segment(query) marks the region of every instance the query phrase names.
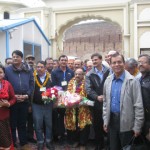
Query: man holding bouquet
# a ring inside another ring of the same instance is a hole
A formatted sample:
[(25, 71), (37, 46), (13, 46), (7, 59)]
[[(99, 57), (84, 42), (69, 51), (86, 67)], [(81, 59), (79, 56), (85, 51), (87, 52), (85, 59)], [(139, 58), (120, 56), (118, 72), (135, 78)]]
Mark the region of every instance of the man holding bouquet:
[[(61, 55), (59, 58), (59, 62), (60, 66), (51, 73), (52, 82), (53, 86), (58, 86), (62, 87), (62, 90), (65, 91), (67, 90), (68, 83), (72, 78), (74, 76), (74, 72), (70, 69), (67, 67), (68, 57), (65, 55)], [(53, 110), (53, 134), (54, 140), (58, 140), (58, 141), (60, 145), (64, 146), (66, 141), (65, 140), (65, 131), (64, 122), (65, 108), (56, 108), (54, 109)]]
[[(33, 99), (32, 107), (33, 115), (33, 119), (35, 127), (36, 136), (37, 138), (38, 150), (43, 150), (44, 148), (44, 141), (46, 141), (46, 146), (49, 150), (53, 150), (54, 148), (52, 142), (52, 105), (53, 105), (52, 101), (46, 101), (46, 99), (42, 99), (42, 93), (47, 91), (45, 90), (51, 87), (51, 82), (49, 73), (46, 71), (45, 62), (43, 61), (38, 61), (36, 67), (36, 72), (34, 72), (35, 86), (34, 94)], [(45, 134), (45, 138), (44, 140), (43, 133), (43, 120), (45, 123), (45, 127), (46, 129)]]
[[(91, 114), (88, 106), (82, 105), (78, 107), (71, 107), (66, 109), (65, 118), (65, 126), (67, 130), (68, 139), (71, 140), (68, 142), (71, 142), (72, 146), (78, 146), (76, 145), (80, 144), (80, 150), (85, 150), (86, 143), (87, 143), (90, 130), (91, 118)], [(80, 95), (82, 99), (82, 97), (86, 97), (85, 87), (84, 72), (83, 70), (79, 68), (75, 72), (75, 77), (69, 81), (68, 88), (67, 90), (71, 93), (76, 93)]]

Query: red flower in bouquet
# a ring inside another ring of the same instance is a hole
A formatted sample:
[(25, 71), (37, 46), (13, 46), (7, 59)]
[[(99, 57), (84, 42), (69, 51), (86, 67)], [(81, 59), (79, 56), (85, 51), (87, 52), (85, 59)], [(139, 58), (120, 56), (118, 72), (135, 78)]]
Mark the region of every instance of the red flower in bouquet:
[(42, 92), (42, 99), (44, 102), (44, 104), (50, 103), (52, 101), (56, 100), (56, 99), (58, 96), (58, 88), (57, 90), (54, 86), (53, 88), (49, 88), (45, 90), (47, 91)]

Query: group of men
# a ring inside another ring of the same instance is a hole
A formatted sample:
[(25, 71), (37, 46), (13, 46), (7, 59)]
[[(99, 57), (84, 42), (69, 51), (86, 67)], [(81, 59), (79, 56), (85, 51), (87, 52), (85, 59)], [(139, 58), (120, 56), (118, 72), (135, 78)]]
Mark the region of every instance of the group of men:
[[(20, 143), (22, 149), (30, 149), (27, 144), (27, 127), (26, 129), (27, 121), (29, 126), (30, 140), (34, 141), (33, 132), (33, 123), (35, 130), (38, 150), (43, 150), (45, 144), (48, 149), (53, 150), (54, 146), (52, 140), (57, 140), (62, 144), (64, 144), (66, 137), (66, 128), (64, 123), (64, 119), (66, 114), (66, 108), (53, 108), (53, 101), (48, 104), (44, 104), (41, 94), (46, 88), (56, 86), (54, 85), (61, 86), (64, 91), (67, 90), (69, 82), (74, 78), (76, 84), (70, 88), (76, 88), (75, 92), (82, 84), (85, 88), (83, 89), (86, 94), (88, 99), (94, 101), (94, 106), (88, 108), (92, 117), (92, 122), (95, 133), (95, 150), (103, 150), (105, 147), (104, 137), (107, 132), (108, 138), (109, 150), (119, 150), (129, 143), (133, 136), (137, 137), (142, 134), (149, 149), (150, 147), (150, 80), (150, 56), (145, 54), (139, 56), (137, 63), (137, 67), (140, 73), (140, 77), (134, 78), (134, 73), (130, 72), (131, 67), (129, 62), (125, 62), (124, 56), (115, 51), (110, 52), (107, 56), (106, 60), (110, 66), (106, 66), (102, 61), (102, 57), (99, 53), (95, 53), (91, 56), (90, 67), (86, 71), (86, 66), (83, 66), (82, 61), (79, 59), (69, 63), (67, 55), (61, 55), (58, 60), (55, 60), (55, 69), (54, 66), (54, 62), (52, 58), (48, 58), (44, 61), (38, 61), (34, 68), (34, 57), (29, 54), (26, 58), (26, 63), (23, 63), (23, 53), (16, 49), (12, 54), (12, 65), (6, 66), (6, 78), (12, 85), (14, 89), (17, 101), (15, 105), (10, 108), (10, 120), (13, 142), (15, 147), (17, 148), (16, 130), (17, 130)], [(84, 130), (79, 129), (79, 138), (80, 149), (85, 150), (88, 136), (90, 128), (84, 132), (80, 132)], [(79, 120), (76, 116), (77, 121), (76, 126), (76, 131), (78, 128)], [(89, 121), (86, 125), (90, 125)], [(69, 136), (71, 132), (67, 132)], [(32, 114), (31, 111), (31, 105), (32, 107)], [(33, 114), (33, 120), (31, 119)], [(85, 141), (83, 144), (81, 141)], [(91, 65), (91, 60), (92, 62), (92, 68)]]

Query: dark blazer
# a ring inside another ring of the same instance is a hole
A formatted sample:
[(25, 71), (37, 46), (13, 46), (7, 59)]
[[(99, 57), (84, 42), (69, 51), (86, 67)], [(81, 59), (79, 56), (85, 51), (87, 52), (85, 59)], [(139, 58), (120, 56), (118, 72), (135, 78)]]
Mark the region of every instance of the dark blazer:
[[(95, 68), (94, 67), (86, 74), (85, 87), (87, 95), (89, 99), (95, 101), (95, 106), (99, 107), (100, 103), (97, 99), (97, 96), (102, 95), (103, 95), (103, 86), (106, 79), (109, 74), (110, 71), (108, 67), (107, 69), (107, 67), (103, 65), (104, 69), (104, 71), (103, 80), (100, 79), (100, 78), (95, 71)], [(101, 107), (102, 109), (102, 104)]]

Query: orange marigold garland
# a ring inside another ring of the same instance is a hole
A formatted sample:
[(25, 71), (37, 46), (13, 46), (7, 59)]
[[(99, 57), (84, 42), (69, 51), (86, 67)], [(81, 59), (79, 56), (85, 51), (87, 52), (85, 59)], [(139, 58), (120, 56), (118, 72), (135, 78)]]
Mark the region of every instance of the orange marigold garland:
[[(91, 124), (92, 123), (91, 119), (92, 120), (90, 111), (88, 107), (89, 106), (79, 106), (78, 115), (78, 125), (81, 130), (87, 125)], [(66, 129), (74, 131), (75, 129), (76, 131), (76, 109), (74, 108), (67, 108), (66, 111), (65, 119), (65, 123)], [(75, 80), (75, 78), (71, 79), (68, 85), (68, 91), (71, 93), (75, 93), (75, 92), (79, 94), (80, 96), (85, 97), (86, 97), (86, 93), (84, 89), (85, 84), (85, 80), (82, 80), (82, 81), (79, 87), (77, 89), (77, 84)]]
[(136, 67), (134, 74), (133, 73), (134, 78), (138, 73), (139, 71)]
[(47, 71), (46, 74), (46, 78), (44, 82), (43, 83), (42, 85), (38, 80), (37, 76), (37, 72), (35, 70), (33, 74), (34, 74), (35, 83), (39, 86), (37, 87), (41, 87), (40, 88), (47, 86), (46, 85), (48, 81), (49, 79), (50, 81), (50, 75)]

